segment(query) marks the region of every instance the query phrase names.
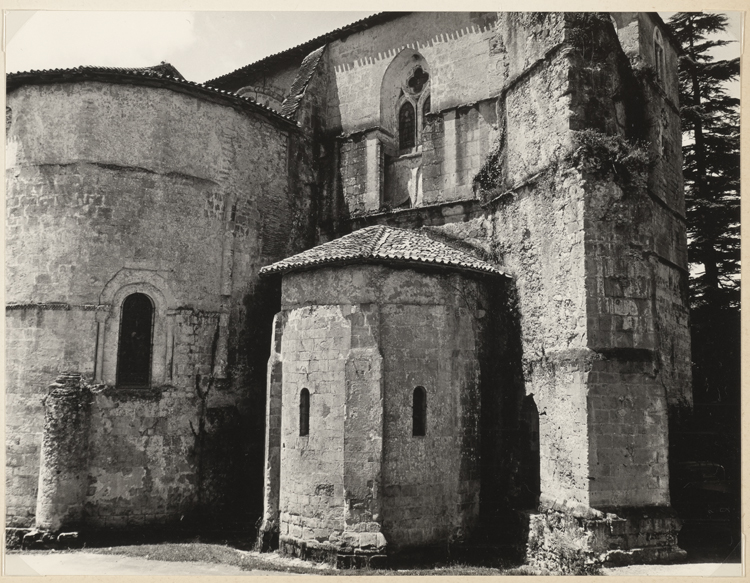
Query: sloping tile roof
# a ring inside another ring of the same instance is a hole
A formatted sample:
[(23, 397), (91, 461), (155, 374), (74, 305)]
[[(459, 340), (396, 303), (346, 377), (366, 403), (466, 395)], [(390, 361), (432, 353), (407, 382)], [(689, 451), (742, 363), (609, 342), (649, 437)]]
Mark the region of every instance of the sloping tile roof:
[(380, 12), (310, 40), (281, 52), (269, 56), (206, 82), (208, 84), (219, 88), (236, 90), (245, 84), (241, 81), (249, 76), (261, 71), (271, 71), (286, 63), (294, 62), (295, 58), (298, 62), (313, 51), (327, 44), (371, 27), (400, 17), (410, 12)]
[(305, 92), (305, 90), (324, 52), (327, 44), (311, 53), (304, 59), (297, 73), (297, 75), (290, 89), (289, 94), (284, 101), (281, 108), (281, 114), (290, 118), (294, 117)]
[(183, 78), (175, 68), (167, 63), (163, 63), (154, 67), (138, 68), (123, 68), (84, 66), (66, 69), (50, 69), (8, 73), (6, 77), (6, 92), (10, 92), (20, 86), (27, 85), (84, 81), (97, 81), (109, 83), (130, 83), (149, 86), (165, 87), (180, 92), (200, 96), (205, 99), (244, 110), (252, 110), (265, 114), (267, 117), (295, 125), (294, 120), (277, 112), (271, 108), (265, 106), (248, 97), (244, 97), (204, 84), (189, 81)]
[(325, 265), (355, 263), (400, 263), (420, 264), (476, 272), (507, 276), (502, 269), (442, 242), (429, 237), (423, 232), (378, 225), (365, 228), (262, 268), (260, 274), (282, 273)]

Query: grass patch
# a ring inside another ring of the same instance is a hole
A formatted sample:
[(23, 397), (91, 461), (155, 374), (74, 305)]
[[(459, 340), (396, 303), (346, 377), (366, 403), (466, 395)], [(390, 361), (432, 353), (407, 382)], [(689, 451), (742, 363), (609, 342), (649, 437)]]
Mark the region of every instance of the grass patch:
[(104, 548), (86, 549), (88, 552), (109, 555), (117, 555), (163, 561), (178, 562), (200, 562), (221, 564), (234, 566), (244, 570), (256, 570), (275, 571), (305, 574), (320, 574), (324, 572), (328, 574), (334, 574), (335, 570), (311, 564), (307, 565), (298, 565), (303, 561), (295, 560), (287, 560), (272, 554), (263, 555), (252, 551), (242, 551), (223, 545), (203, 543), (164, 543), (160, 544), (117, 546)]

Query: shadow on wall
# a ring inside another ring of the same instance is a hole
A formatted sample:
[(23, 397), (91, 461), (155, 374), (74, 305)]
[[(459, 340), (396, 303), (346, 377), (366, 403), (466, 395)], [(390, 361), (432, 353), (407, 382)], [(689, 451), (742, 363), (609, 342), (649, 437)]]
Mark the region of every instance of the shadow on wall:
[[(208, 502), (199, 511), (202, 524), (252, 531), (255, 523), (262, 513), (265, 421), (266, 366), (270, 353), (270, 342), (273, 318), (280, 308), (280, 278), (265, 278), (257, 283), (244, 297), (242, 326), (233, 332), (235, 340), (228, 356), (230, 378), (207, 383), (198, 381), (199, 396), (205, 394), (203, 413), (194, 429), (196, 437), (196, 462), (199, 466), (201, 499)], [(227, 398), (232, 392), (231, 405), (226, 405)]]
[(528, 521), (523, 520), (520, 511), (536, 510), (539, 500), (540, 478), (539, 443), (539, 414), (532, 395), (526, 395), (522, 363), (521, 327), (515, 287), (510, 281), (495, 291), (488, 317), (488, 340), (484, 345), (483, 366), (482, 409), (482, 480), (480, 496), (480, 510), (481, 522), (475, 537), (477, 543), (515, 545), (520, 541), (525, 541)]

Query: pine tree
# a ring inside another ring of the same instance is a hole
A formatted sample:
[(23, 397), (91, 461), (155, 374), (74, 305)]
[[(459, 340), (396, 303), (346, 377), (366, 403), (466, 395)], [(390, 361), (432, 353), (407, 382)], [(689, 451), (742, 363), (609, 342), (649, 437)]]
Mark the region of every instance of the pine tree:
[(716, 38), (716, 34), (726, 29), (727, 17), (713, 13), (676, 13), (669, 21), (668, 25), (684, 50), (680, 63), (679, 82), (683, 136), (684, 175), (689, 241), (689, 262), (697, 268), (690, 281), (693, 354), (694, 393), (696, 400), (726, 401), (739, 398), (740, 348), (739, 286), (740, 248), (740, 197), (739, 100), (727, 95), (725, 82), (737, 79), (740, 70), (739, 59), (717, 61), (711, 55), (712, 49), (731, 42)]

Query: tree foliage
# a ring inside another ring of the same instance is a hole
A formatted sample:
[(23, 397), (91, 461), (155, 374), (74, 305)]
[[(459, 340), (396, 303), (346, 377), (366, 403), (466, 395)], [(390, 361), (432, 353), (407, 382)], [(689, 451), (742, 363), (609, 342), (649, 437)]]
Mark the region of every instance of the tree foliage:
[(725, 400), (739, 396), (739, 337), (740, 199), (739, 100), (726, 94), (726, 82), (736, 80), (740, 71), (739, 59), (715, 60), (711, 51), (732, 41), (718, 39), (716, 35), (727, 28), (727, 17), (714, 13), (677, 13), (668, 22), (671, 31), (682, 46), (684, 53), (680, 60), (679, 83), (683, 137), (684, 175), (688, 231), (689, 260), (693, 268), (690, 284), (695, 396), (697, 400)]

